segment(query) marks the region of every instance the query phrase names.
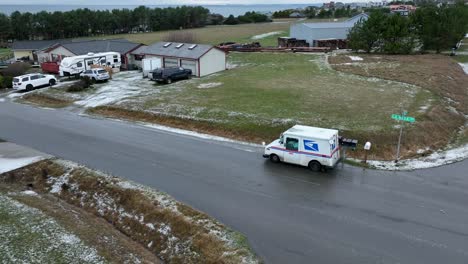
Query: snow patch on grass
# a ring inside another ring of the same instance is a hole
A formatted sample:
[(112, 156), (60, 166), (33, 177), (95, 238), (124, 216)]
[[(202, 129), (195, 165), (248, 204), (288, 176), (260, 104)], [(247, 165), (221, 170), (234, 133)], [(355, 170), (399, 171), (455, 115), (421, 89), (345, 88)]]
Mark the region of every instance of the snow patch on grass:
[(363, 58), (358, 56), (347, 56), (353, 61), (363, 61)]
[(87, 246), (75, 235), (67, 231), (54, 220), (37, 209), (29, 207), (8, 197), (0, 195), (0, 238), (0, 263), (104, 263), (104, 259), (100, 257), (95, 249)]
[(0, 174), (20, 168), (39, 161), (45, 159), (42, 157), (35, 157), (15, 158), (3, 158), (3, 156), (0, 156)]
[(222, 85), (224, 83), (219, 82), (216, 82), (212, 83), (203, 83), (198, 85), (197, 88), (202, 89), (212, 88), (217, 87)]
[(468, 75), (468, 63), (459, 63), (459, 64), (462, 68), (466, 75), (467, 73)]
[[(368, 164), (378, 169), (389, 170), (410, 170), (430, 168), (445, 165), (466, 159), (468, 156), (468, 144), (464, 144), (466, 145), (460, 147), (448, 150), (435, 152), (430, 155), (429, 156), (415, 159), (402, 160), (397, 163), (390, 161), (368, 161)], [(427, 151), (427, 149), (422, 151)]]
[(256, 35), (251, 38), (253, 40), (257, 40), (265, 38), (270, 36), (279, 35), (285, 32), (281, 31), (273, 31), (275, 32), (270, 32), (262, 34)]

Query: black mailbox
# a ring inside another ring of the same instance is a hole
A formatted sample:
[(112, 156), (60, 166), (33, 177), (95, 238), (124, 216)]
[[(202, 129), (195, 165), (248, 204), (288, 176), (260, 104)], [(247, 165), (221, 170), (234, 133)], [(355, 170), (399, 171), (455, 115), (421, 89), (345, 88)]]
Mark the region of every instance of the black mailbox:
[(358, 141), (359, 140), (346, 138), (342, 137), (339, 137), (339, 142), (341, 146), (350, 148), (355, 149), (357, 147)]

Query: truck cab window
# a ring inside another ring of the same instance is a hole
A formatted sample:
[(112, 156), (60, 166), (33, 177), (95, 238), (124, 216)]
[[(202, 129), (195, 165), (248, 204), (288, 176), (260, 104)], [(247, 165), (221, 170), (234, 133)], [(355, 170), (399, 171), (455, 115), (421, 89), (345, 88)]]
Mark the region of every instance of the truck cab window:
[(287, 138), (286, 141), (286, 148), (287, 150), (291, 150), (298, 151), (299, 140), (294, 138)]

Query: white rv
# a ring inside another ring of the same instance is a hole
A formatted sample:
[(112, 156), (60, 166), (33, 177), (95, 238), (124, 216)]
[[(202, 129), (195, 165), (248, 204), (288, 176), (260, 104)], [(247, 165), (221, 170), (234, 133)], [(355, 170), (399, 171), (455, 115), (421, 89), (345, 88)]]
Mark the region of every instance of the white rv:
[(121, 64), (121, 57), (120, 53), (114, 52), (105, 52), (103, 53), (89, 53), (86, 55), (82, 55), (64, 58), (61, 62), (59, 69), (60, 76), (67, 76), (78, 75), (87, 70), (91, 69), (91, 65), (95, 65), (106, 66), (114, 68), (120, 68)]
[(151, 58), (146, 58), (142, 60), (142, 68), (143, 76), (144, 78), (148, 77), (148, 74), (152, 71), (159, 68), (162, 68), (162, 62), (161, 58), (157, 57), (149, 57)]
[(309, 167), (312, 170), (319, 171), (323, 168), (333, 168), (340, 159), (338, 130), (329, 129), (306, 126), (296, 125), (281, 134), (280, 138), (274, 141), (265, 147), (263, 158), (268, 158), (274, 163), (283, 162), (290, 163)]

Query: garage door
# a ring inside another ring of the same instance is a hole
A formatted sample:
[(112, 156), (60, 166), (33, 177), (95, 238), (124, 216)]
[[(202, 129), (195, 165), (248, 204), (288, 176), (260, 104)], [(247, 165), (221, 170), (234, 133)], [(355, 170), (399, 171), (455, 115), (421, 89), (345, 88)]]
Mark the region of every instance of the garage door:
[(165, 66), (164, 66), (165, 68), (172, 67), (179, 67), (179, 60), (177, 59), (173, 59), (165, 58), (165, 62), (164, 60)]
[(186, 60), (181, 60), (181, 67), (192, 70), (192, 75), (198, 76), (198, 72), (197, 63), (196, 61)]

